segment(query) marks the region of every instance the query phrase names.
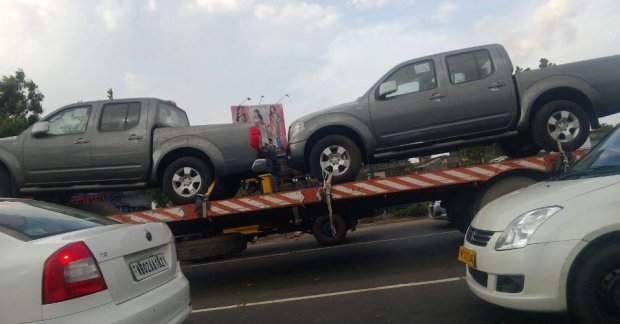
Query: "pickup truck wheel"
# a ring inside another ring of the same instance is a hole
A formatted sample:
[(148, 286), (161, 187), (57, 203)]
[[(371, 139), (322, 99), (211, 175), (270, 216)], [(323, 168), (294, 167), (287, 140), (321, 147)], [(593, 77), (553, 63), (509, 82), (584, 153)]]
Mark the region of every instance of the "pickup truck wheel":
[(9, 198), (14, 196), (13, 193), (12, 180), (8, 172), (4, 169), (0, 168), (0, 197), (5, 197)]
[(323, 172), (327, 172), (332, 174), (332, 183), (341, 183), (355, 180), (361, 167), (361, 154), (359, 149), (355, 143), (350, 139), (341, 135), (330, 135), (321, 139), (312, 147), (309, 159), (310, 170), (313, 176), (319, 179), (323, 180)]
[(210, 197), (211, 200), (228, 199), (235, 197), (241, 185), (241, 180), (237, 177), (226, 177), (217, 179), (215, 188)]
[(336, 245), (341, 243), (345, 240), (348, 228), (345, 219), (341, 216), (337, 214), (333, 215), (334, 222), (334, 226), (336, 231), (336, 235), (334, 236), (331, 230), (330, 223), (328, 215), (324, 215), (316, 218), (313, 224), (312, 232), (316, 240), (321, 244), (325, 246), (329, 246)]
[(539, 146), (548, 151), (558, 151), (557, 139), (559, 140), (562, 146), (565, 151), (574, 151), (583, 145), (587, 139), (590, 131), (590, 125), (588, 116), (582, 107), (573, 102), (564, 100), (557, 100), (545, 104), (535, 115), (532, 124), (532, 134), (534, 139)]
[(184, 157), (176, 160), (167, 167), (162, 178), (162, 188), (167, 197), (176, 205), (181, 205), (194, 203), (199, 193), (204, 193), (207, 189), (213, 178), (213, 172), (208, 164), (202, 160), (195, 157)]
[(590, 252), (583, 258), (579, 258), (581, 262), (572, 268), (579, 267), (569, 285), (570, 289), (567, 297), (570, 311), (583, 323), (616, 323), (620, 322), (620, 243), (616, 242)]
[(446, 201), (446, 208), (447, 218), (454, 227), (462, 233), (466, 233), (467, 229), (477, 212), (489, 203), (498, 198), (509, 193), (536, 183), (538, 180), (525, 176), (511, 176), (491, 183), (485, 187), (481, 193), (472, 193), (465, 191), (460, 191), (455, 193), (452, 198)]

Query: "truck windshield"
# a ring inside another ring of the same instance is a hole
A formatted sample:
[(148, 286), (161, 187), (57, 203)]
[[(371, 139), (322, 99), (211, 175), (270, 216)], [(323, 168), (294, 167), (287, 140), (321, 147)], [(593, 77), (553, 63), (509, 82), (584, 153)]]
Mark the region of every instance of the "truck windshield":
[(620, 126), (617, 126), (614, 130), (587, 154), (581, 159), (564, 175), (559, 180), (564, 180), (585, 177), (593, 177), (620, 174)]
[(158, 126), (163, 127), (182, 127), (189, 126), (189, 122), (186, 113), (182, 110), (176, 107), (171, 106), (163, 103), (158, 104), (157, 116)]

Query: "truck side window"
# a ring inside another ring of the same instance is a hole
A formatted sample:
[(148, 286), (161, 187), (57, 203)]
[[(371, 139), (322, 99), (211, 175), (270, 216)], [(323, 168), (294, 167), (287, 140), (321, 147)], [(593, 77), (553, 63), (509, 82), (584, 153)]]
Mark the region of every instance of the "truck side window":
[(86, 132), (91, 106), (84, 106), (82, 107), (75, 107), (63, 110), (59, 112), (47, 119), (49, 123), (49, 130), (47, 134), (52, 135), (60, 135), (81, 134)]
[(418, 62), (401, 67), (397, 70), (385, 80), (382, 82), (395, 81), (398, 87), (397, 91), (386, 96), (386, 98), (389, 98), (411, 93), (433, 89), (437, 87), (437, 84), (435, 74), (435, 69), (433, 61), (429, 60), (429, 61)]
[(449, 56), (446, 59), (450, 76), (451, 83), (455, 84), (483, 79), (490, 75), (494, 72), (493, 65), (489, 52), (486, 50), (475, 51)]
[(134, 127), (139, 123), (140, 117), (141, 104), (137, 102), (132, 102), (130, 103), (117, 103), (104, 105), (102, 112), (100, 124), (100, 132), (127, 130)]
[(186, 114), (182, 110), (162, 103), (158, 103), (157, 116), (157, 122), (158, 126), (163, 127), (180, 127), (189, 126), (189, 122)]

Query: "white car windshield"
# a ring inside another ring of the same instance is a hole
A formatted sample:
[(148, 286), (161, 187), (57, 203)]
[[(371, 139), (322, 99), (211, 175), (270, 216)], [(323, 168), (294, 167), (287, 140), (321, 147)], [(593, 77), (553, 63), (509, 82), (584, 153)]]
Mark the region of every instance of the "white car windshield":
[(116, 222), (100, 216), (90, 213), (63, 206), (43, 202), (27, 200), (0, 200), (0, 232), (7, 234), (23, 241), (27, 241), (103, 225), (116, 224)]
[(570, 179), (578, 177), (592, 177), (610, 175), (620, 173), (620, 127), (617, 127), (586, 155), (575, 164), (561, 179)]

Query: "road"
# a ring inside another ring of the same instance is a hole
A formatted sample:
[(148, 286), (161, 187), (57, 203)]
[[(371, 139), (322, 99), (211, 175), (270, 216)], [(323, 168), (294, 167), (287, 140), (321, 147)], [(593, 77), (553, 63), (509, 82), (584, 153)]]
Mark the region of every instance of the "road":
[(498, 307), (482, 301), (470, 292), (463, 278), (464, 266), (456, 261), (456, 252), (463, 239), (463, 235), (441, 222), (422, 219), (365, 227), (350, 234), (345, 245), (333, 247), (321, 247), (311, 237), (305, 236), (297, 240), (253, 245), (236, 258), (209, 263), (184, 266), (184, 272), (190, 282), (194, 310), (186, 323), (441, 323), (573, 323), (567, 314), (546, 314), (519, 312)]

